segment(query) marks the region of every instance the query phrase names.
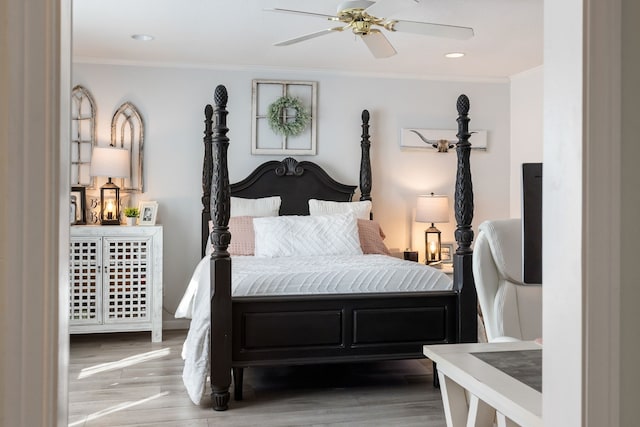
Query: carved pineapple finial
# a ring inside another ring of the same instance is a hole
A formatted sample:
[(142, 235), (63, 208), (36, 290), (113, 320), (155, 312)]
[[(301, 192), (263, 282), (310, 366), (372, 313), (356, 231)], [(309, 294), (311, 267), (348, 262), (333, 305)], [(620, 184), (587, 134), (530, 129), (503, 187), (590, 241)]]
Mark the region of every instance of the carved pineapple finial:
[(370, 117), (369, 111), (365, 109), (365, 110), (362, 111), (361, 119), (364, 124), (368, 124)]
[(215, 90), (214, 95), (214, 101), (216, 105), (216, 106), (224, 108), (227, 104), (228, 98), (226, 87), (222, 85), (218, 85)]
[(457, 110), (459, 115), (467, 115), (469, 111), (470, 107), (470, 103), (469, 99), (465, 94), (461, 94), (458, 98), (457, 103)]

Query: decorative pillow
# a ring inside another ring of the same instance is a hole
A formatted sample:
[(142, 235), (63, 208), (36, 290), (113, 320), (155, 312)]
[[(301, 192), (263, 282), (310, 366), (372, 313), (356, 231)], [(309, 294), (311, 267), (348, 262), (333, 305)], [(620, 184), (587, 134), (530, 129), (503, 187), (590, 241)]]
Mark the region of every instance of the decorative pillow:
[(385, 236), (380, 226), (376, 221), (359, 219), (357, 221), (359, 234), (359, 238), (362, 251), (365, 254), (379, 254), (390, 255), (390, 252), (383, 241)]
[(281, 203), (281, 199), (280, 196), (269, 197), (254, 199), (248, 199), (236, 197), (231, 197), (230, 217), (234, 217), (246, 216), (253, 217), (278, 216)]
[(229, 230), (231, 233), (231, 241), (228, 250), (231, 255), (242, 255), (249, 256), (254, 255), (255, 238), (253, 224), (253, 217), (247, 216), (242, 216), (240, 217), (231, 217), (229, 223)]
[[(231, 217), (229, 221), (229, 230), (232, 236), (230, 244), (228, 248), (230, 255), (240, 255), (249, 256), (254, 255), (254, 246), (255, 238), (253, 226), (253, 217), (247, 216), (242, 216), (238, 217)], [(213, 250), (211, 243), (209, 242), (207, 249), (207, 255), (210, 256)], [(213, 222), (209, 220), (209, 234), (211, 234), (213, 227)]]
[(356, 217), (360, 219), (369, 220), (370, 218), (371, 206), (371, 201), (345, 202), (326, 201), (324, 200), (311, 199), (308, 201), (309, 207), (310, 215), (327, 215), (341, 213), (351, 212), (355, 213)]
[(255, 256), (267, 257), (334, 255), (355, 255), (362, 254), (359, 238), (356, 218), (353, 213), (344, 213), (342, 214), (315, 216), (289, 216), (254, 218), (255, 246)]

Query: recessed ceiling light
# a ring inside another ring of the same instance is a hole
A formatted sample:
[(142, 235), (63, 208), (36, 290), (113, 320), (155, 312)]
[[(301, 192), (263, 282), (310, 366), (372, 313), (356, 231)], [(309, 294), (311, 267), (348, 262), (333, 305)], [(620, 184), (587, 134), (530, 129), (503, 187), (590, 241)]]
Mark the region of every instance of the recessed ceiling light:
[(154, 37), (150, 35), (144, 34), (133, 34), (135, 35), (131, 35), (131, 38), (135, 40), (142, 41), (150, 41), (154, 39)]
[(460, 58), (464, 56), (465, 56), (465, 54), (461, 52), (452, 52), (444, 55), (447, 58)]

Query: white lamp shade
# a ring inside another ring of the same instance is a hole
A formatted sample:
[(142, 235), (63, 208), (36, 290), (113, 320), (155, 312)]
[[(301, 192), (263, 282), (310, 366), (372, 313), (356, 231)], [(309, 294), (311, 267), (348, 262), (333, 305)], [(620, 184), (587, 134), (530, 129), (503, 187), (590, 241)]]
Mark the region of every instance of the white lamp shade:
[(93, 147), (91, 159), (91, 176), (98, 176), (114, 178), (125, 178), (129, 177), (130, 165), (129, 151), (126, 149), (111, 147)]
[(415, 222), (438, 223), (444, 223), (449, 222), (449, 200), (448, 196), (440, 195), (430, 195), (424, 195), (418, 196)]

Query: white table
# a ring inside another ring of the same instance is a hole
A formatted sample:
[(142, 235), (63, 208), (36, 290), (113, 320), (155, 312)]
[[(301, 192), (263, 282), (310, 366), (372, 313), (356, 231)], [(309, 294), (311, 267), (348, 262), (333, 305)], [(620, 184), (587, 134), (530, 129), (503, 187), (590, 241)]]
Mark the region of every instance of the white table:
[(503, 351), (540, 350), (542, 346), (532, 341), (520, 341), (518, 342), (466, 344), (457, 344), (424, 346), (424, 355), (436, 363), (445, 413), (447, 427), (474, 426), (493, 426), (494, 422), (499, 426), (519, 426), (527, 427), (542, 426), (542, 393), (499, 370), (470, 353)]

